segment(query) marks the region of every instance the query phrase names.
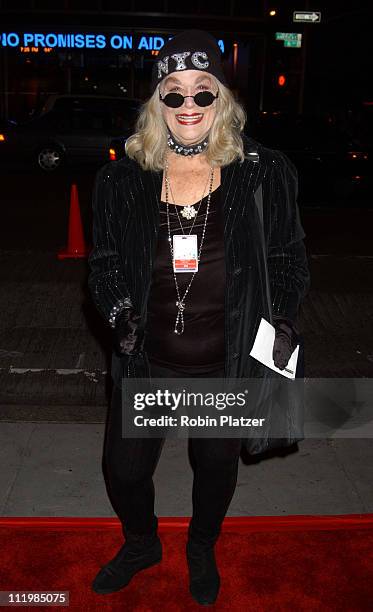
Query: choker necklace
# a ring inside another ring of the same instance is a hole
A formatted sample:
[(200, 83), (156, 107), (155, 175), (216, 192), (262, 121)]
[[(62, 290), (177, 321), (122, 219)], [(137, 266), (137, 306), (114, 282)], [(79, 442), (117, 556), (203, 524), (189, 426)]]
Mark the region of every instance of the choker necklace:
[(199, 143), (191, 146), (183, 145), (176, 141), (173, 135), (168, 131), (167, 143), (170, 149), (176, 153), (187, 156), (196, 155), (203, 152), (207, 148), (208, 142), (208, 137)]

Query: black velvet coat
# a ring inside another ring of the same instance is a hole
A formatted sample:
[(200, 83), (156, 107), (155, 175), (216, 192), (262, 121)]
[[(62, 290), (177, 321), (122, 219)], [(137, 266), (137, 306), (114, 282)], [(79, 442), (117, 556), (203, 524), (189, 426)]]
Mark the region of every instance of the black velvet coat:
[[(267, 369), (249, 355), (262, 316), (272, 323), (272, 316), (282, 316), (295, 322), (301, 302), (309, 288), (310, 278), (304, 242), (305, 233), (301, 225), (297, 203), (297, 173), (295, 167), (282, 152), (264, 147), (254, 140), (244, 136), (245, 162), (237, 161), (221, 169), (222, 198), (226, 263), (225, 320), (226, 361), (225, 368), (227, 378), (263, 377), (270, 375)], [(132, 305), (141, 316), (141, 323), (146, 327), (147, 305), (157, 241), (162, 180), (162, 172), (143, 171), (137, 162), (126, 158), (106, 165), (97, 174), (93, 197), (93, 249), (89, 257), (90, 271), (88, 282), (93, 300), (105, 320), (111, 327), (115, 327), (115, 316), (123, 306)], [(120, 386), (122, 377), (149, 377), (149, 364), (146, 352), (142, 351), (135, 356), (118, 357), (113, 351), (111, 372), (114, 383)], [(254, 198), (255, 191), (261, 183), (263, 192), (263, 217), (264, 237)], [(270, 284), (270, 306), (267, 297), (265, 283), (265, 266), (267, 266)], [(264, 442), (253, 452), (260, 452), (269, 444)]]

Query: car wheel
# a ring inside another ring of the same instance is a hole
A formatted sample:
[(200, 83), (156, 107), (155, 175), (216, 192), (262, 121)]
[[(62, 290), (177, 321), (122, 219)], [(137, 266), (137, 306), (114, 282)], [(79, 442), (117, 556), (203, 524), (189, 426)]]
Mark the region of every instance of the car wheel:
[(37, 155), (36, 159), (38, 167), (45, 172), (49, 172), (54, 171), (60, 168), (63, 164), (64, 160), (64, 156), (63, 152), (59, 146), (51, 144), (53, 145), (46, 145), (42, 147), (37, 151)]

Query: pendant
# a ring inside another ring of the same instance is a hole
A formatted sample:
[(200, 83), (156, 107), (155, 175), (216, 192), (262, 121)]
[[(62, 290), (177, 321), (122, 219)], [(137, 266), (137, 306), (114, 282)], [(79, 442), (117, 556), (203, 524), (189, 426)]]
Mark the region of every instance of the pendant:
[(183, 334), (184, 330), (184, 324), (183, 313), (185, 306), (184, 302), (182, 301), (177, 301), (176, 304), (178, 311), (176, 319), (174, 332), (179, 335)]
[(189, 205), (182, 208), (181, 213), (182, 216), (187, 219), (190, 219), (196, 216), (197, 214), (197, 212), (193, 205)]

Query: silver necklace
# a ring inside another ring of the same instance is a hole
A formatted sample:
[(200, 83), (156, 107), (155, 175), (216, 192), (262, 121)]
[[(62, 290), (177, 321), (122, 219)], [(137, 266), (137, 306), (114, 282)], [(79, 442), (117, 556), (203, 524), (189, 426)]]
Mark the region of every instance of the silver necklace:
[[(182, 298), (181, 298), (178, 284), (175, 272), (172, 265), (174, 280), (178, 299), (176, 303), (178, 310), (176, 318), (174, 332), (180, 336), (184, 331), (184, 318), (183, 314), (185, 307), (185, 300), (195, 276), (196, 272), (194, 272)], [(165, 169), (165, 188), (166, 194), (167, 216), (168, 236), (168, 240), (170, 247), (171, 259), (173, 262), (173, 250), (170, 227), (169, 212), (169, 193), (168, 191), (170, 186), (168, 174), (168, 164), (166, 160)], [(212, 190), (214, 175), (214, 168), (211, 167), (210, 181), (204, 225), (197, 259), (199, 264), (206, 228)]]

